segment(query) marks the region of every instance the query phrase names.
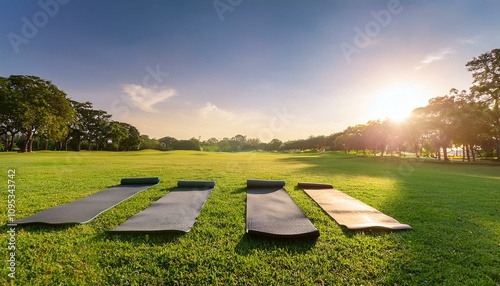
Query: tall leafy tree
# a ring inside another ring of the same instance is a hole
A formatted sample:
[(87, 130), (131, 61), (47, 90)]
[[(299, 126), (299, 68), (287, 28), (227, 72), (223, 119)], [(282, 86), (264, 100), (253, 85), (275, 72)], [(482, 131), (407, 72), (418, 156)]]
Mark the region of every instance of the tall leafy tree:
[(7, 83), (3, 88), (2, 94), (6, 107), (10, 109), (8, 113), (13, 126), (17, 127), (26, 136), (26, 143), (23, 149), (28, 152), (32, 152), (32, 144), (35, 136), (42, 134), (48, 134), (51, 136), (60, 136), (59, 130), (68, 124), (74, 116), (74, 112), (72, 108), (69, 100), (64, 92), (58, 89), (55, 85), (48, 81), (35, 76), (12, 75), (7, 79)]
[(18, 106), (17, 106), (15, 97), (10, 87), (8, 78), (0, 77), (0, 102), (2, 103), (0, 106), (0, 136), (4, 136), (4, 147), (6, 151), (11, 151), (14, 146), (14, 141), (15, 135), (19, 133), (19, 127), (16, 115), (19, 111), (17, 110)]
[(367, 146), (365, 138), (365, 134), (366, 126), (365, 124), (359, 124), (354, 126), (350, 126), (342, 132), (342, 135), (338, 136), (335, 141), (336, 146), (341, 147), (345, 152), (349, 152), (351, 150), (356, 150), (356, 154), (359, 150), (363, 150), (363, 153), (366, 153)]
[(436, 144), (438, 156), (440, 159), (440, 150), (442, 147), (443, 153), (443, 157), (445, 161), (448, 161), (447, 149), (454, 137), (458, 128), (456, 113), (457, 115), (455, 97), (453, 96), (443, 96), (430, 99), (427, 106), (415, 109), (414, 113), (418, 118), (422, 126), (426, 131), (429, 137)]
[(120, 149), (124, 151), (128, 151), (139, 150), (140, 146), (141, 146), (142, 140), (140, 133), (137, 128), (127, 123), (120, 122), (119, 124), (121, 124), (126, 131), (127, 135), (125, 139), (121, 141), (120, 148)]
[(129, 135), (128, 125), (115, 121), (111, 121), (109, 125), (109, 131), (107, 135), (108, 140), (107, 141), (113, 148), (116, 151), (120, 150), (124, 150), (123, 147), (126, 143), (123, 142), (128, 139)]
[(277, 151), (282, 146), (283, 142), (281, 140), (277, 139), (273, 139), (268, 143), (266, 149), (264, 150), (271, 151)]
[(496, 148), (498, 160), (500, 161), (500, 109), (499, 111), (500, 99), (500, 49), (493, 49), (474, 58), (466, 64), (468, 71), (472, 72), (473, 82), (471, 89), (472, 94), (476, 96), (481, 101), (488, 105), (489, 109), (488, 114), (490, 118), (491, 131), (497, 144)]
[(382, 151), (381, 157), (384, 153), (388, 143), (389, 131), (389, 121), (374, 120), (370, 120), (366, 125), (364, 132), (365, 141), (367, 146), (372, 148), (373, 155), (376, 155), (377, 151), (380, 150)]
[(454, 145), (462, 144), (463, 148), (464, 160), (466, 155), (469, 162), (471, 159), (470, 155), (472, 154), (472, 160), (475, 160), (474, 154), (475, 146), (480, 145), (481, 141), (481, 138), (490, 133), (488, 126), (488, 120), (485, 116), (487, 113), (488, 108), (484, 103), (479, 101), (470, 93), (464, 90), (460, 91), (454, 88), (450, 90), (450, 95), (455, 97), (455, 106), (453, 115), (456, 121), (456, 127), (453, 135)]
[(69, 131), (65, 139), (66, 151), (67, 149), (67, 144), (70, 139), (74, 140), (76, 144), (76, 150), (79, 151), (81, 150), (81, 144), (83, 139), (87, 137), (88, 131), (88, 127), (93, 108), (93, 104), (90, 102), (85, 102), (83, 103), (71, 100), (71, 103), (75, 112), (75, 121), (71, 122), (69, 127)]
[(163, 146), (166, 150), (173, 150), (174, 145), (178, 140), (175, 138), (168, 136), (162, 138), (160, 138), (159, 141)]
[(110, 127), (111, 115), (105, 111), (101, 110), (90, 110), (87, 120), (86, 132), (88, 143), (88, 151), (92, 150), (92, 143), (95, 142), (96, 150), (99, 150), (100, 146), (104, 145), (107, 139), (108, 135), (110, 131)]
[(246, 136), (239, 134), (237, 135), (236, 135), (229, 140), (229, 142), (231, 146), (232, 151), (235, 152), (242, 151), (243, 147), (246, 143), (247, 139), (247, 136)]

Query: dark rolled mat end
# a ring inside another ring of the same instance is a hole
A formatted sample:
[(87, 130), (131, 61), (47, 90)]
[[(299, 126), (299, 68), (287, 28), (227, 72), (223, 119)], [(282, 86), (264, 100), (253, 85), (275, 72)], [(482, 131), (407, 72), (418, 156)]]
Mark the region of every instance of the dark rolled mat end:
[(154, 185), (159, 183), (160, 181), (160, 177), (145, 177), (141, 178), (122, 178), (121, 181), (121, 185)]
[(212, 189), (215, 187), (216, 183), (215, 181), (192, 181), (180, 180), (179, 182), (178, 180), (177, 186), (180, 188), (199, 188)]
[(278, 187), (280, 188), (285, 186), (286, 182), (282, 180), (258, 180), (251, 179), (247, 180), (247, 187), (252, 188), (259, 188), (274, 187)]
[(298, 185), (299, 188), (306, 189), (333, 189), (333, 186), (329, 184), (315, 183), (303, 182), (299, 182)]

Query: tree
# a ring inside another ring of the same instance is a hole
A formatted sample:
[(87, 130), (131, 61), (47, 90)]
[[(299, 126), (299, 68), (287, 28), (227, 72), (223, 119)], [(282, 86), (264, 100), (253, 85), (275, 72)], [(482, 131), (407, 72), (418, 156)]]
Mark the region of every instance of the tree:
[(373, 156), (374, 154), (375, 156), (380, 147), (380, 149), (382, 152), (381, 156), (383, 156), (385, 150), (388, 143), (388, 121), (374, 120), (370, 120), (366, 125), (364, 130), (364, 134), (365, 142), (366, 146), (372, 149)]
[(205, 141), (206, 145), (212, 146), (216, 146), (218, 143), (219, 142), (218, 139), (217, 139), (213, 137), (209, 139), (206, 142)]
[(70, 123), (69, 127), (69, 131), (65, 139), (66, 150), (68, 149), (67, 146), (68, 142), (72, 139), (75, 140), (76, 147), (76, 151), (81, 151), (81, 146), (82, 140), (87, 137), (87, 135), (89, 132), (88, 127), (90, 126), (91, 116), (93, 112), (93, 104), (90, 102), (86, 102), (82, 103), (72, 100), (71, 99), (71, 104), (75, 112), (75, 119)]
[(163, 146), (165, 150), (173, 150), (174, 144), (178, 141), (177, 139), (172, 137), (166, 136), (167, 137), (160, 138), (159, 141)]
[(364, 138), (366, 126), (365, 124), (359, 124), (354, 126), (350, 126), (342, 132), (342, 135), (338, 136), (335, 141), (336, 146), (342, 146), (342, 148), (346, 153), (352, 150), (356, 150), (356, 154), (359, 150), (363, 150), (363, 153), (367, 153), (365, 151), (367, 148), (365, 137)]
[(138, 149), (142, 150), (147, 149), (163, 150), (165, 149), (160, 142), (160, 141), (155, 138), (149, 138), (149, 136), (147, 135), (140, 135), (141, 141), (140, 148)]
[(277, 151), (282, 146), (283, 142), (278, 139), (273, 139), (267, 144), (266, 151)]
[(74, 112), (68, 99), (66, 94), (49, 81), (33, 76), (11, 75), (7, 81), (3, 80), (1, 96), (4, 104), (1, 113), (5, 116), (9, 117), (9, 125), (15, 126), (18, 130), (24, 134), (26, 138), (26, 142), (22, 149), (27, 152), (31, 152), (34, 137), (43, 133), (50, 136), (58, 136), (63, 125), (67, 126), (74, 116)]
[(475, 160), (474, 154), (475, 146), (479, 146), (482, 141), (481, 138), (490, 134), (488, 126), (488, 119), (486, 116), (488, 108), (483, 102), (478, 101), (476, 97), (464, 90), (460, 91), (454, 88), (450, 90), (450, 95), (455, 96), (455, 112), (454, 116), (456, 121), (456, 127), (454, 135), (454, 141), (455, 145), (460, 144), (463, 146), (463, 160), (467, 155), (467, 161), (471, 160), (470, 156), (472, 153), (472, 160)]
[(230, 139), (229, 142), (231, 146), (231, 151), (236, 152), (237, 152), (241, 151), (243, 147), (246, 143), (246, 136), (238, 134)]
[(336, 139), (343, 134), (341, 133), (343, 132), (338, 132), (333, 134), (332, 134), (327, 137), (326, 138), (326, 148), (328, 148), (330, 150), (342, 150), (338, 148), (336, 144)]
[(180, 140), (174, 143), (173, 148), (175, 150), (191, 150), (200, 151), (201, 149), (199, 140), (193, 138), (189, 140)]
[(94, 142), (95, 140), (96, 150), (99, 150), (99, 146), (105, 145), (108, 135), (110, 131), (110, 125), (111, 115), (105, 111), (101, 110), (95, 110), (91, 109), (87, 115), (84, 128), (88, 142), (88, 151), (92, 151), (92, 142)]
[(247, 140), (246, 140), (245, 144), (242, 146), (242, 150), (245, 151), (254, 150), (258, 150), (259, 146), (259, 145), (261, 142), (259, 138), (251, 138)]
[(471, 89), (472, 94), (489, 107), (488, 113), (490, 118), (491, 129), (497, 144), (496, 148), (497, 154), (497, 158), (500, 162), (500, 112), (499, 108), (500, 94), (500, 49), (495, 49), (480, 55), (474, 58), (466, 64), (468, 71), (472, 72), (473, 82)]
[(127, 123), (120, 122), (122, 123), (120, 123), (127, 131), (127, 135), (125, 139), (121, 141), (120, 148), (121, 150), (126, 151), (138, 150), (140, 148), (142, 141), (140, 133), (137, 128)]
[(220, 152), (231, 152), (232, 150), (231, 143), (230, 145), (230, 140), (227, 138), (223, 138), (223, 140), (220, 140), (217, 145)]
[(443, 96), (430, 99), (427, 106), (415, 109), (414, 113), (419, 119), (421, 125), (425, 128), (428, 135), (434, 142), (437, 148), (438, 158), (440, 160), (440, 150), (442, 147), (443, 153), (443, 157), (445, 161), (449, 161), (447, 153), (447, 149), (456, 133), (459, 128), (457, 124), (457, 112), (455, 98), (454, 96)]
[(113, 148), (116, 151), (122, 150), (123, 142), (124, 141), (128, 138), (128, 127), (124, 124), (120, 122), (115, 121), (111, 121), (109, 125), (108, 139), (107, 141)]
[(4, 136), (4, 149), (11, 152), (14, 146), (15, 137), (19, 132), (19, 128), (18, 123), (16, 120), (17, 106), (16, 102), (9, 85), (9, 80), (6, 78), (0, 77), (0, 102), (2, 103), (0, 106), (0, 136)]

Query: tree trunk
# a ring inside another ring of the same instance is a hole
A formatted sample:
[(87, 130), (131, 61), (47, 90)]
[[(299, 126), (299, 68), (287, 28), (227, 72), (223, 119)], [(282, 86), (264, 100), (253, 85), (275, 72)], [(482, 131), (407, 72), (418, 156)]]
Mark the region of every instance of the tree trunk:
[(464, 163), (465, 159), (466, 154), (465, 156), (465, 154), (467, 146), (468, 145), (463, 144), (462, 147), (462, 160)]
[(10, 143), (9, 141), (8, 151), (12, 151), (14, 146), (15, 137), (15, 133), (12, 133)]
[(45, 151), (47, 151), (49, 146), (49, 139), (46, 139), (45, 142)]
[(437, 154), (438, 161), (439, 160), (441, 160), (441, 149), (442, 148), (438, 147), (436, 152)]
[(33, 135), (33, 133), (34, 132), (30, 131), (26, 134), (26, 140), (25, 147), (23, 151), (26, 152), (32, 152)]
[(465, 144), (465, 148), (467, 153), (467, 162), (470, 162), (470, 154), (471, 148), (470, 144)]
[[(481, 154), (482, 153), (478, 151), (477, 153), (481, 159), (486, 159), (488, 158), (484, 158)], [(487, 156), (487, 153), (486, 154)]]
[(61, 146), (61, 150), (63, 150), (63, 147), (65, 151), (68, 151), (69, 137), (70, 136), (66, 137), (62, 143), (63, 145)]
[(33, 152), (33, 141), (34, 141), (32, 137), (28, 142), (27, 145), (28, 143), (28, 147), (27, 152), (31, 152), (29, 153)]
[(447, 147), (443, 146), (443, 160), (446, 162), (450, 161), (448, 157)]
[(497, 161), (500, 161), (500, 140), (497, 140), (497, 144), (496, 148), (497, 152)]
[(469, 145), (469, 149), (472, 154), (472, 159), (474, 163), (476, 160), (475, 151), (473, 147), (473, 145)]

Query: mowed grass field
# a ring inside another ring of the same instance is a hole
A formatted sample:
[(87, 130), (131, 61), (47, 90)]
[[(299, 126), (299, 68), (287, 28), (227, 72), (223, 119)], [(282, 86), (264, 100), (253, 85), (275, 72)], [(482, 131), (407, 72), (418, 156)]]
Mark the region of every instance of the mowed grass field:
[[(137, 152), (38, 152), (30, 154), (0, 153), (0, 186), (3, 194), (0, 200), (2, 255), (1, 285), (311, 285), (500, 285), (500, 166), (492, 164), (441, 163), (411, 159), (363, 157), (338, 153), (307, 153), (299, 154), (176, 152), (141, 151)], [(9, 169), (16, 169), (16, 218), (20, 219), (52, 207), (81, 198), (117, 184), (124, 177), (161, 176), (161, 184), (135, 196), (106, 212), (87, 224), (61, 227), (39, 226), (17, 226), (16, 231), (16, 279), (8, 278), (8, 260), (7, 191)], [(255, 239), (245, 235), (246, 179), (285, 179), (287, 191), (320, 231), (320, 237), (314, 241), (288, 241)], [(218, 182), (190, 233), (179, 235), (113, 235), (106, 233), (150, 205), (175, 187), (177, 180), (213, 180)], [(348, 194), (413, 227), (411, 231), (387, 233), (352, 232), (342, 228), (319, 208), (296, 184), (301, 181), (328, 183)]]

